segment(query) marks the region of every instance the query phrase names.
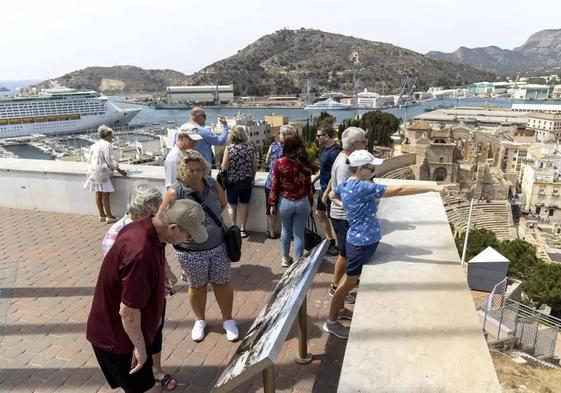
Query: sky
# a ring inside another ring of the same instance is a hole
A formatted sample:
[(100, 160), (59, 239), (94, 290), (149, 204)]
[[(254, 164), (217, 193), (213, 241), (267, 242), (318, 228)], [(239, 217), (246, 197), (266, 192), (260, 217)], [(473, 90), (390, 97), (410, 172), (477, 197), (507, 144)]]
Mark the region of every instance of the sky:
[(278, 1), (210, 0), (97, 0), (93, 1), (51, 0), (3, 0), (0, 15), (0, 80), (14, 80), (55, 78), (72, 71), (90, 66), (134, 65), (149, 69), (172, 69), (190, 74), (216, 61), (233, 55), (262, 36), (283, 28), (296, 29), (304, 27), (389, 43), (422, 53), (432, 50), (451, 52), (462, 46), (473, 47), (493, 45), (508, 49), (522, 45), (531, 34), (540, 30), (561, 28), (561, 0), (541, 0), (534, 2), (523, 0), (396, 0), (388, 1), (324, 0), (319, 1), (287, 0)]

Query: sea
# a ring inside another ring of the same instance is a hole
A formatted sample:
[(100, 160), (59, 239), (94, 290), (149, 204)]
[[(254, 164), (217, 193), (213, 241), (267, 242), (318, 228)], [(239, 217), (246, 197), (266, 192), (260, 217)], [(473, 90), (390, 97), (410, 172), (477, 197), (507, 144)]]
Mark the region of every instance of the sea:
[[(474, 107), (487, 106), (510, 108), (515, 103), (521, 103), (560, 104), (560, 102), (551, 100), (539, 101), (534, 101), (503, 99), (486, 99), (467, 98), (463, 99), (449, 99), (425, 101), (407, 107), (383, 109), (383, 111), (394, 114), (398, 118), (409, 121), (416, 116), (428, 111), (449, 106)], [(126, 103), (122, 102), (123, 97), (111, 96), (108, 98), (118, 106), (124, 108), (137, 108), (141, 109), (138, 115), (131, 121), (130, 125), (137, 128), (154, 126), (171, 127), (179, 126), (189, 120), (190, 110), (186, 109), (155, 109), (151, 107)], [(254, 120), (263, 120), (266, 115), (280, 115), (287, 116), (290, 121), (306, 121), (322, 111), (307, 111), (301, 108), (269, 108), (206, 108), (207, 123), (216, 123), (219, 115), (231, 117), (240, 114), (249, 114)], [(44, 159), (52, 159), (52, 157), (29, 145), (16, 145), (14, 146), (6, 146), (6, 149), (16, 154), (21, 158)], [(7, 92), (0, 92), (0, 95), (14, 94), (15, 89), (25, 87), (40, 81), (37, 80), (0, 81), (0, 85), (11, 90)], [(343, 110), (327, 111), (340, 122), (348, 118), (355, 118), (370, 110), (367, 109), (355, 109), (351, 110)], [(142, 140), (151, 138), (143, 135), (131, 135), (126, 139)]]

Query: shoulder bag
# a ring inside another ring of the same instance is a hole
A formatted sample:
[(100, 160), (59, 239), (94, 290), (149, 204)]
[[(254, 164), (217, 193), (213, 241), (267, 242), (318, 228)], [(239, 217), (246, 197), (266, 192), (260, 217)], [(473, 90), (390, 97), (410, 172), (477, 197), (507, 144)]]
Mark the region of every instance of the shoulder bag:
[(224, 241), (227, 251), (227, 253), (231, 262), (238, 262), (241, 258), (241, 252), (242, 238), (239, 226), (233, 225), (227, 229), (223, 222), (202, 200), (196, 192), (191, 194), (193, 199), (201, 205), (204, 210), (210, 217), (222, 230)]
[(322, 239), (318, 232), (316, 224), (312, 214), (310, 214), (305, 228), (304, 239), (305, 243), (304, 248), (308, 251), (312, 249), (322, 242)]

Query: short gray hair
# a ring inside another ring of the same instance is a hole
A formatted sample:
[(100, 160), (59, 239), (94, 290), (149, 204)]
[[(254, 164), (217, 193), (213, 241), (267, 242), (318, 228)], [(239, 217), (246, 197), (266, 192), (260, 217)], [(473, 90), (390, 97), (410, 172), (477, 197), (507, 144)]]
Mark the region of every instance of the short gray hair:
[(362, 129), (358, 127), (347, 127), (343, 132), (341, 137), (342, 147), (344, 149), (349, 149), (353, 143), (366, 137), (366, 132)]
[(127, 206), (127, 210), (131, 218), (137, 218), (153, 214), (158, 211), (158, 209), (162, 202), (162, 195), (160, 191), (151, 185), (145, 184), (140, 184), (130, 193)]
[(237, 126), (231, 131), (230, 132), (229, 136), (230, 140), (230, 143), (234, 144), (238, 144), (247, 143), (249, 139), (249, 138), (246, 131), (244, 128), (245, 127)]
[(279, 133), (287, 135), (296, 133), (296, 131), (294, 127), (292, 125), (286, 124), (287, 125), (282, 125), (280, 128)]
[(108, 137), (109, 135), (113, 134), (113, 130), (109, 127), (105, 125), (102, 125), (98, 127), (98, 135), (100, 139), (104, 139)]

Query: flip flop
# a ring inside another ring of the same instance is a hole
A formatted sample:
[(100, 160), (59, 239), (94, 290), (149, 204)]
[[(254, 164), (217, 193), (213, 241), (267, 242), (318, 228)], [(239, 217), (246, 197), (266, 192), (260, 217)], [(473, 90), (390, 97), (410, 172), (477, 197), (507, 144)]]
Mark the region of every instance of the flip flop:
[[(169, 374), (165, 374), (163, 378), (159, 379), (155, 378), (155, 382), (160, 383), (160, 384), (164, 390), (165, 391), (172, 391), (176, 389), (177, 387), (177, 381)], [(173, 382), (171, 381), (175, 382), (175, 384), (173, 388), (168, 388), (169, 384)]]
[(248, 236), (246, 232), (247, 231), (241, 230), (240, 232), (241, 238), (247, 238)]

